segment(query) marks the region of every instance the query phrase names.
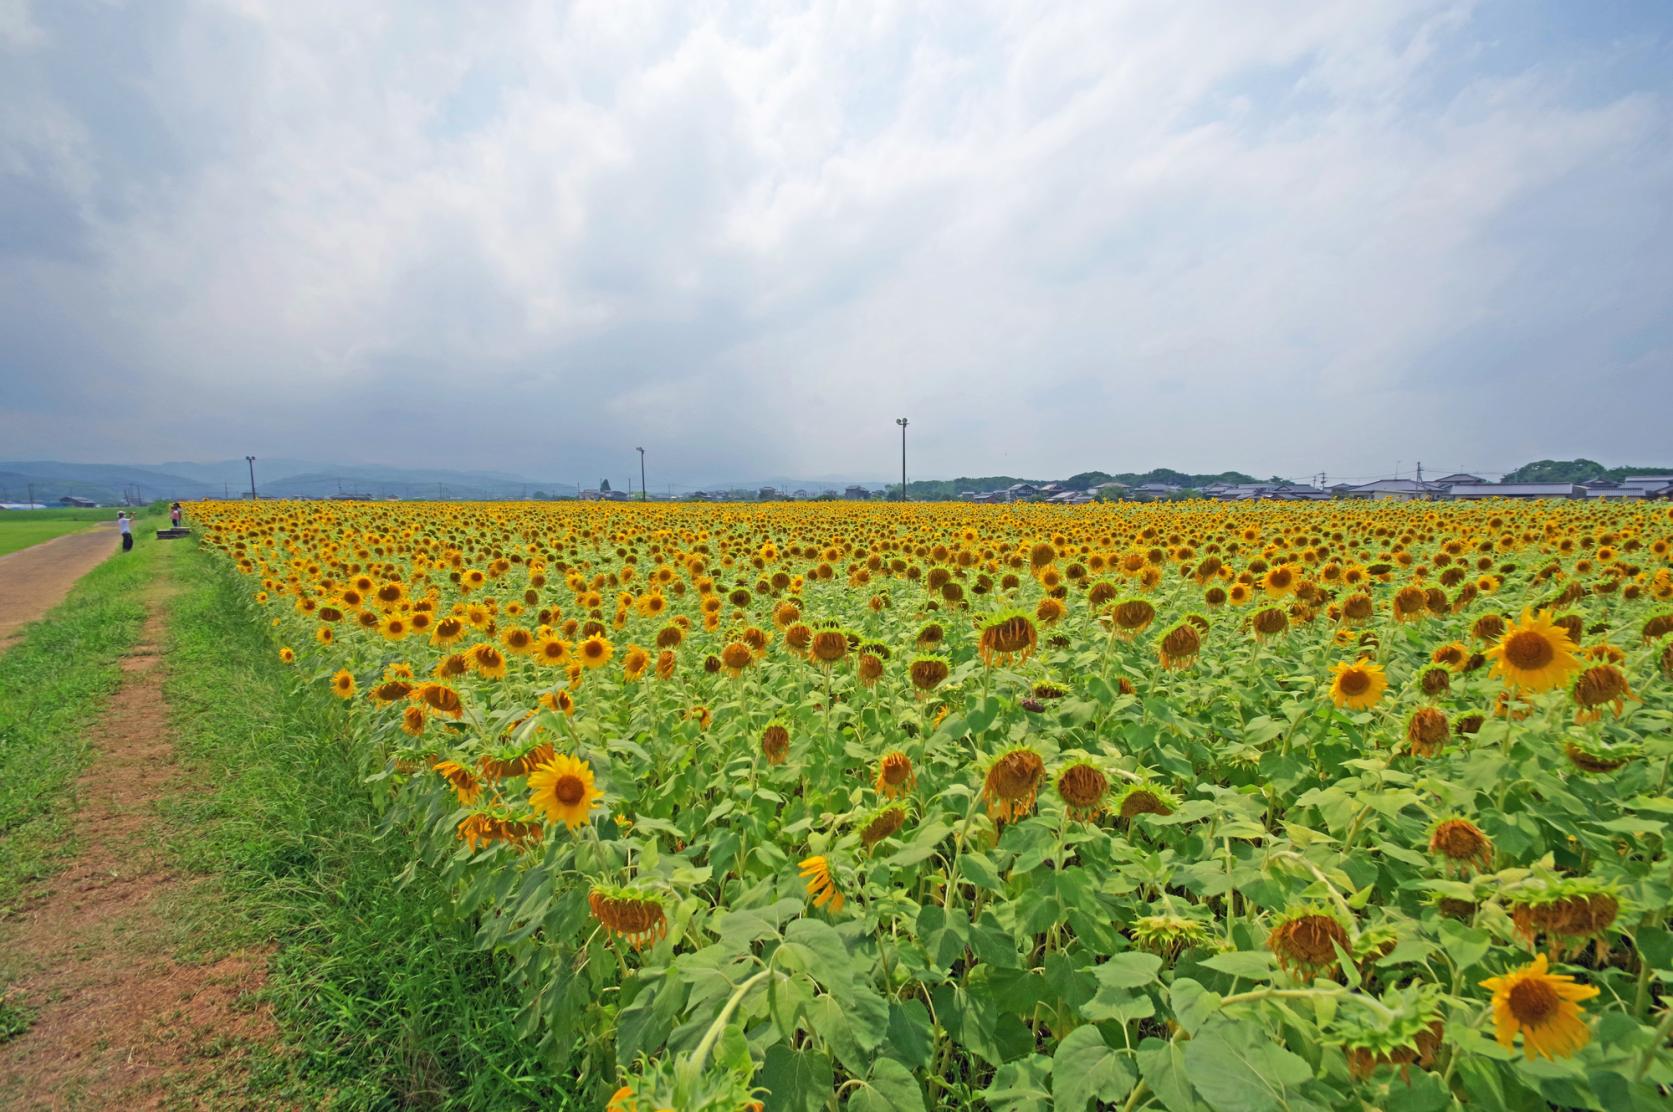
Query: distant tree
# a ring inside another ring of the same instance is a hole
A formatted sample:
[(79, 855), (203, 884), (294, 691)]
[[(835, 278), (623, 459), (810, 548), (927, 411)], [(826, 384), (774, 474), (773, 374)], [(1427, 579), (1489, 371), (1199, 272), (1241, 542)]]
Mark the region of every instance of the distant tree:
[(551, 497), (546, 491), (537, 489), (532, 493), (531, 498), (534, 500), (547, 500)]
[(602, 479), (599, 488), (602, 493), (607, 493), (611, 491), (611, 487), (608, 479)]

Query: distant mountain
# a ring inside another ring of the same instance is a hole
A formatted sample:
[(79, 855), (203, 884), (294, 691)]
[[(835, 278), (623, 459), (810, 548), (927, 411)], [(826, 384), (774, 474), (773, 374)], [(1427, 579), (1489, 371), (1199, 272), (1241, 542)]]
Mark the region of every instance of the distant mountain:
[(1578, 458), (1573, 460), (1542, 460), (1529, 463), (1503, 476), (1502, 482), (1557, 483), (1576, 483), (1601, 478), (1619, 481), (1633, 475), (1669, 473), (1673, 468), (1637, 466), (1607, 467), (1593, 460)]

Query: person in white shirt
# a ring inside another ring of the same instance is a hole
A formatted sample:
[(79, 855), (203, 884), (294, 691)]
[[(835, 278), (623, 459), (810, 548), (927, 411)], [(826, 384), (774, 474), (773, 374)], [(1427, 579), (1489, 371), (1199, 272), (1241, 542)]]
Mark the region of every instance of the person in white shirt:
[(126, 512), (119, 512), (118, 519), (118, 527), (121, 535), (123, 551), (130, 551), (133, 546), (133, 536), (131, 528), (131, 522)]

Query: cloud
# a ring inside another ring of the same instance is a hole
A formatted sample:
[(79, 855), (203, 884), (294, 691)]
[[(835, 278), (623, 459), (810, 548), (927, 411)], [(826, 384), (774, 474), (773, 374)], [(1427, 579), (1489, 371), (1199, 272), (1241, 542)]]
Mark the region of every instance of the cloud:
[(497, 467), (560, 480), (624, 471), (644, 443), (662, 473), (696, 482), (770, 474), (889, 475), (902, 413), (912, 417), (913, 472), (1058, 475), (1092, 466), (1386, 474), (1397, 458), (1489, 470), (1547, 454), (1650, 461), (1667, 443), (1645, 393), (1673, 374), (1669, 23), (1654, 11), (1577, 26), (1565, 5), (1374, 0), (1358, 4), (1070, 5), (807, 3), (710, 9), (624, 2), (420, 9), (397, 3), (18, 4), (0, 3), (0, 439), (17, 455), (205, 459), (249, 451), (345, 460)]

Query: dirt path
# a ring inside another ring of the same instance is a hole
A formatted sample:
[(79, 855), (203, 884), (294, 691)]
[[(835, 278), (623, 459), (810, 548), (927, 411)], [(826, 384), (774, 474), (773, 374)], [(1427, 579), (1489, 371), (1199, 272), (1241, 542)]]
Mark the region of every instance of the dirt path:
[(60, 602), (79, 578), (120, 548), (114, 524), (106, 522), (88, 531), (69, 534), (0, 557), (0, 652), (21, 636), (21, 627), (41, 617)]
[(149, 614), (138, 643), (123, 662), (125, 680), (93, 731), (94, 756), (78, 787), (77, 837), (82, 849), (73, 864), (50, 882), (30, 908), (0, 927), (0, 963), (14, 988), (7, 1000), (35, 1013), (31, 1028), (0, 1047), (0, 1105), (10, 1108), (207, 1107), (237, 1103), (236, 1082), (252, 1053), (276, 1037), (267, 1008), (248, 998), (264, 981), (265, 954), (237, 953), (198, 965), (174, 957), (184, 939), (177, 913), (192, 883), (173, 868), (162, 848), (158, 803), (166, 794), (186, 790), (174, 761), (160, 662), (170, 588), (155, 580), (146, 593)]

